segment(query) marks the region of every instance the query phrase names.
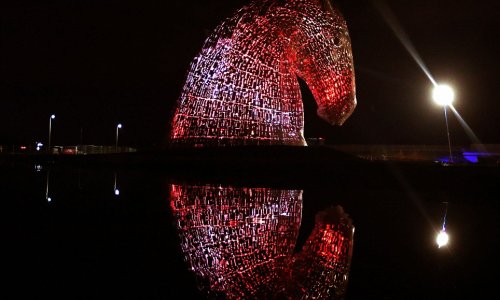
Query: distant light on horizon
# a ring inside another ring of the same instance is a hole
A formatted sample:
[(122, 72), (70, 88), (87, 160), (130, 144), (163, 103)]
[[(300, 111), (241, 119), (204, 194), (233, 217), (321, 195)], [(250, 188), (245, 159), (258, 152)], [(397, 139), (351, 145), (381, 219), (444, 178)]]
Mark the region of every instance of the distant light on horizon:
[(432, 97), (435, 103), (436, 103), (442, 106), (447, 106), (451, 105), (454, 99), (454, 92), (452, 88), (448, 85), (444, 84), (439, 84), (434, 87), (432, 94)]

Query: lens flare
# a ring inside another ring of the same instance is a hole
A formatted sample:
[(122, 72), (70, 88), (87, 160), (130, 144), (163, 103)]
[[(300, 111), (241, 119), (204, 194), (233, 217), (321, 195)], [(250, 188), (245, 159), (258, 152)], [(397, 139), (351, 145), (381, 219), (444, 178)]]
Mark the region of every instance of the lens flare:
[(426, 65), (411, 41), (409, 37), (401, 25), (389, 6), (385, 2), (372, 0), (372, 3), (375, 7), (381, 14), (384, 20), (405, 48), (421, 69), (432, 83), (435, 87), (437, 84)]

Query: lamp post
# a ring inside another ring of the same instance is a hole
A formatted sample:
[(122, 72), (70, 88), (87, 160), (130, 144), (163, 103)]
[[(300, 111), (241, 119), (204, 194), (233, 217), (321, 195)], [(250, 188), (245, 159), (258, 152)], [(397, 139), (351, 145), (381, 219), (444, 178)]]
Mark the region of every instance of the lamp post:
[(55, 119), (55, 115), (53, 114), (52, 114), (49, 119), (49, 128), (48, 145), (48, 150), (50, 153), (51, 149), (51, 138), (52, 124), (52, 120)]
[(115, 149), (117, 149), (118, 145), (119, 129), (123, 128), (122, 127), (122, 125), (120, 122), (118, 125), (117, 123), (116, 130), (116, 134), (115, 145)]
[(448, 142), (449, 150), (450, 162), (454, 163), (453, 162), (453, 158), (452, 154), (450, 137), (449, 130), (447, 114), (447, 107), (453, 103), (454, 97), (454, 93), (453, 89), (449, 86), (444, 84), (439, 84), (434, 87), (432, 96), (434, 101), (439, 105), (443, 106), (444, 110)]

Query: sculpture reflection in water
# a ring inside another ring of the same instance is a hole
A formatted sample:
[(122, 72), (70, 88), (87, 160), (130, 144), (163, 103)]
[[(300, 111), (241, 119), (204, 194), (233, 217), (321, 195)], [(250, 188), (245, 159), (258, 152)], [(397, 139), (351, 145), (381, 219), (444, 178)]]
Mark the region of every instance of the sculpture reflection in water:
[(332, 5), (331, 0), (253, 0), (219, 25), (205, 42), (200, 52), (192, 63), (176, 107), (170, 136), (173, 144), (206, 146), (247, 145), (306, 145), (304, 137), (304, 116), (300, 85), (297, 76), (303, 79), (310, 89), (317, 103), (319, 116), (331, 125), (342, 125), (356, 108), (355, 81), (351, 43), (346, 22), (339, 11)]
[(187, 262), (199, 281), (199, 287), (208, 298), (227, 299), (276, 299), (280, 298), (293, 299), (343, 299), (346, 292), (353, 246), (354, 227), (350, 219), (340, 206), (332, 207), (320, 212), (316, 216), (314, 229), (308, 238), (301, 251), (295, 252), (296, 245), (302, 217), (302, 191), (265, 188), (249, 188), (213, 186), (171, 185), (170, 202), (181, 243), (181, 248)]

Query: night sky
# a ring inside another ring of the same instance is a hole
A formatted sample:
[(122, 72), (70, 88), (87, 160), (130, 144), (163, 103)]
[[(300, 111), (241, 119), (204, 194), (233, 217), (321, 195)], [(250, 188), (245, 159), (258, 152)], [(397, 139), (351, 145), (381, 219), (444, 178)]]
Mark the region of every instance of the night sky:
[[(116, 124), (121, 122), (120, 143), (139, 147), (165, 144), (175, 103), (181, 91), (190, 62), (200, 49), (207, 35), (223, 20), (248, 1), (236, 0), (149, 1), (101, 0), (74, 1), (55, 0), (51, 1), (10, 1), (0, 5), (0, 144), (47, 142), (49, 117), (53, 112), (57, 116), (53, 123), (53, 144), (63, 145), (88, 144), (114, 144)], [(433, 103), (431, 97), (432, 84), (384, 20), (373, 0), (342, 0), (337, 3), (347, 22), (352, 41), (356, 79), (358, 107), (342, 127), (332, 127), (316, 117), (314, 100), (305, 86), (303, 90), (306, 138), (323, 136), (333, 144), (447, 144), (443, 109)], [(500, 41), (500, 0), (387, 0), (387, 4), (435, 79), (452, 85), (456, 92), (455, 107), (482, 143), (500, 143), (500, 106), (498, 97)], [(466, 146), (472, 142), (453, 114), (449, 113), (451, 144)]]

